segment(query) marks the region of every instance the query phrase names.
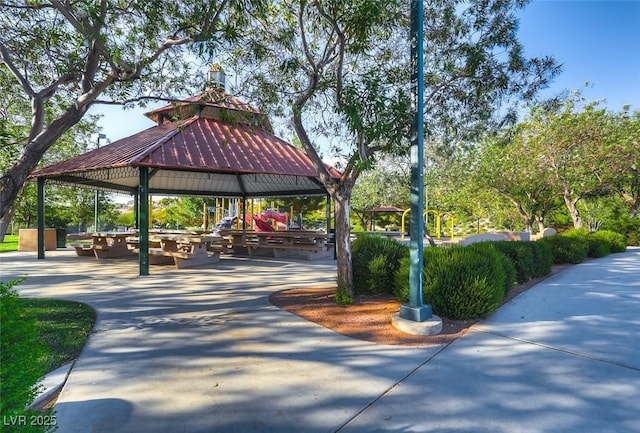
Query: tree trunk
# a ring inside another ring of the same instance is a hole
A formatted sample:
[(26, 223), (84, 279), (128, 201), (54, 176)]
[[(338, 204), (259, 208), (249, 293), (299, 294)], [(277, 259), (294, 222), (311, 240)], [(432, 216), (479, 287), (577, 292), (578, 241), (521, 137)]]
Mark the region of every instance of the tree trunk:
[[(546, 227), (545, 228), (544, 222), (542, 218), (536, 218), (536, 220), (538, 227), (538, 231), (541, 235), (542, 234)], [(530, 233), (532, 233), (531, 231)]]
[(330, 194), (334, 200), (335, 212), (335, 235), (337, 258), (337, 279), (338, 287), (344, 288), (351, 297), (354, 297), (353, 286), (353, 278), (352, 257), (350, 235), (350, 206), (351, 188), (342, 186)]
[(579, 198), (575, 199), (572, 199), (570, 191), (566, 187), (563, 196), (563, 198), (569, 213), (571, 217), (573, 222), (574, 228), (581, 228), (583, 225), (581, 216), (577, 207), (577, 203), (579, 200)]
[(11, 206), (7, 212), (4, 217), (0, 218), (0, 243), (5, 241), (4, 240), (10, 223), (11, 223), (15, 210), (15, 206)]
[(533, 233), (533, 221), (535, 218), (534, 214), (529, 214), (525, 209), (524, 205), (511, 195), (501, 192), (516, 208), (518, 212), (523, 219), (525, 226), (525, 231), (529, 233)]
[(47, 150), (52, 146), (59, 137), (81, 120), (87, 110), (86, 106), (79, 108), (74, 105), (67, 110), (62, 116), (55, 120), (43, 130), (32, 140), (25, 145), (18, 160), (9, 170), (4, 173), (0, 179), (0, 218), (3, 218), (8, 212), (18, 194), (25, 184), (30, 173), (35, 169)]

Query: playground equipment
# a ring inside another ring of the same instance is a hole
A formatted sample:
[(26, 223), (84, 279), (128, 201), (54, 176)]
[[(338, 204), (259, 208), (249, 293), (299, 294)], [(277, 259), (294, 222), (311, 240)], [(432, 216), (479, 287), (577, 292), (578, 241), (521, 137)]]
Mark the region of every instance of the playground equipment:
[[(427, 219), (429, 214), (433, 214), (436, 219), (436, 238), (441, 240), (442, 226), (442, 217), (448, 216), (450, 222), (450, 236), (452, 240), (454, 237), (454, 218), (450, 213), (446, 212), (442, 212), (435, 210), (428, 210), (423, 211), (423, 218)], [(402, 214), (401, 231), (401, 239), (404, 240), (406, 231), (405, 230), (405, 226), (406, 216), (410, 211), (410, 209), (406, 209)]]
[(239, 199), (234, 199), (216, 198), (214, 207), (205, 205), (203, 227), (207, 230), (211, 221), (214, 225), (214, 229), (243, 229), (243, 215), (247, 225), (257, 231), (302, 230), (302, 214), (295, 216), (292, 207), (276, 210), (274, 210), (274, 202), (271, 203), (271, 207), (263, 207), (263, 200), (259, 199), (251, 200), (247, 200), (245, 204), (246, 208), (243, 212), (243, 202)]

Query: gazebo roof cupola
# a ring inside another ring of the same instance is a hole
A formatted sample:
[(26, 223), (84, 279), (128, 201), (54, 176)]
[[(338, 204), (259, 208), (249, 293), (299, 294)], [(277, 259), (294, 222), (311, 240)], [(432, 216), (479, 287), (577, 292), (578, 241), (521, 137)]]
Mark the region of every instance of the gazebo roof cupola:
[(225, 93), (225, 73), (219, 65), (214, 64), (208, 72), (208, 81), (211, 86), (199, 95), (186, 98), (181, 101), (172, 103), (144, 114), (159, 125), (170, 122), (188, 119), (195, 116), (202, 118), (212, 119), (237, 124), (244, 124), (262, 128), (270, 133), (274, 132), (267, 115), (251, 105), (247, 104), (235, 97)]

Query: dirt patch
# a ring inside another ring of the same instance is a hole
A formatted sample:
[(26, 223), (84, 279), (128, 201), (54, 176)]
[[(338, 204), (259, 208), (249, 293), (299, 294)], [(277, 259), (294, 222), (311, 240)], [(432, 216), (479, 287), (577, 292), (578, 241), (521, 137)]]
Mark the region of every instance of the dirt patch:
[[(271, 295), (270, 302), (274, 305), (312, 322), (319, 324), (339, 333), (350, 337), (380, 344), (414, 346), (423, 346), (447, 344), (462, 336), (478, 320), (454, 320), (443, 317), (443, 329), (440, 334), (432, 336), (423, 336), (407, 334), (395, 328), (391, 323), (391, 316), (399, 311), (400, 303), (391, 296), (375, 296), (359, 297), (354, 305), (343, 306), (336, 304), (334, 299), (335, 287), (333, 288), (312, 288), (284, 290)], [(543, 278), (533, 279), (524, 284), (515, 285), (507, 295), (503, 304), (508, 302), (537, 283), (567, 268), (572, 265), (555, 265), (550, 275)]]

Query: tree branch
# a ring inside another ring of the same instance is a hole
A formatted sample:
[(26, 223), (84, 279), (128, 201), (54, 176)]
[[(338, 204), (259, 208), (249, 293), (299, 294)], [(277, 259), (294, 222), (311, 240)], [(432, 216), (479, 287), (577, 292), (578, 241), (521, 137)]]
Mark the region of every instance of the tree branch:
[(17, 79), (29, 97), (32, 98), (36, 95), (28, 80), (24, 75), (22, 75), (13, 62), (10, 55), (5, 46), (1, 41), (0, 44), (0, 60), (2, 60), (11, 72)]

